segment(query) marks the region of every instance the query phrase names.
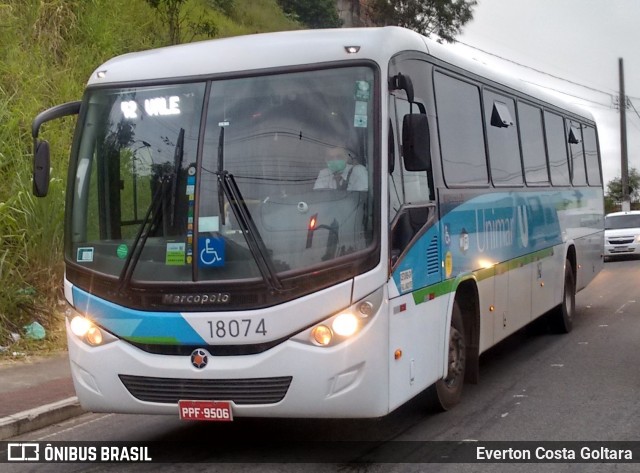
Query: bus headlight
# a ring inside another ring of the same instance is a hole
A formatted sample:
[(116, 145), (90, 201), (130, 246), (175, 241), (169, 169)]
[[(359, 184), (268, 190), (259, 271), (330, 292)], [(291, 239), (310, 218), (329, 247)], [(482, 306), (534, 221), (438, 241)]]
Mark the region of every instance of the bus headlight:
[(333, 330), (337, 335), (345, 337), (349, 337), (353, 335), (357, 331), (359, 326), (359, 322), (355, 315), (349, 312), (345, 312), (340, 314), (333, 320), (332, 325)]
[(349, 307), (303, 331), (292, 338), (296, 341), (321, 347), (328, 347), (333, 346), (347, 340), (362, 331), (367, 324), (372, 320), (379, 309), (383, 299), (383, 292), (382, 288), (367, 296)]
[(67, 312), (67, 316), (69, 319), (69, 329), (71, 333), (90, 346), (98, 346), (107, 344), (117, 340), (117, 338), (97, 325), (88, 318), (79, 314), (70, 308)]

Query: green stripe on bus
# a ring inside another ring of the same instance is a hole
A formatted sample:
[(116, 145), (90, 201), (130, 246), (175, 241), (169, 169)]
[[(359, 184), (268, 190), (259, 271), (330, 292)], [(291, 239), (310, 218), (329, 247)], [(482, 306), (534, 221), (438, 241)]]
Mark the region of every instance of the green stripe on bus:
[[(497, 274), (503, 274), (514, 269), (518, 269), (529, 264), (534, 263), (543, 259), (554, 255), (554, 248), (547, 248), (496, 265), (489, 268), (485, 268), (474, 271), (473, 274), (478, 282), (493, 277)], [(452, 278), (417, 290), (412, 293), (416, 305), (420, 304), (444, 295), (448, 294), (456, 289), (457, 285), (454, 288), (455, 279)]]
[(123, 339), (130, 342), (139, 344), (160, 345), (181, 345), (182, 343), (177, 339), (173, 337), (123, 337)]

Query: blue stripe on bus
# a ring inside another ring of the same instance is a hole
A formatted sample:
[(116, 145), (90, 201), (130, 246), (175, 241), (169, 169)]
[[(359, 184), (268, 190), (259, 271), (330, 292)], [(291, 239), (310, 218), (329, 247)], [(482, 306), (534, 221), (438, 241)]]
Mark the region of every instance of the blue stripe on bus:
[[(427, 231), (407, 252), (393, 273), (393, 279), (400, 294), (408, 293), (466, 273), (511, 260), (561, 244), (565, 237), (579, 238), (602, 228), (603, 207), (600, 189), (579, 188), (571, 190), (549, 189), (544, 191), (504, 192), (485, 193), (481, 195), (467, 194), (464, 198), (459, 194), (452, 197), (442, 196), (440, 221)], [(428, 261), (435, 257), (434, 242), (439, 247), (437, 267)]]
[(73, 298), (75, 309), (117, 336), (134, 342), (154, 344), (170, 344), (203, 345), (207, 344), (202, 337), (193, 329), (179, 312), (149, 312), (130, 309), (107, 301), (92, 295), (73, 286)]

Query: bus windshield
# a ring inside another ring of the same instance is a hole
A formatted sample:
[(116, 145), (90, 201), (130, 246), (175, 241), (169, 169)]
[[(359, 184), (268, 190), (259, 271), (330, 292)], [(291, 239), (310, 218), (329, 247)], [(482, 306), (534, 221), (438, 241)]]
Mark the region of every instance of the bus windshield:
[(640, 228), (640, 213), (636, 214), (632, 213), (631, 214), (613, 215), (607, 215), (605, 218), (605, 230), (615, 230), (635, 228)]
[(344, 257), (355, 257), (373, 245), (373, 193), (374, 143), (373, 69), (366, 67), (348, 67), (331, 69), (169, 85), (91, 89), (86, 93), (71, 174), (72, 180), (66, 260), (99, 273), (122, 278), (128, 270), (133, 281), (206, 281), (279, 278), (320, 265), (339, 264)]

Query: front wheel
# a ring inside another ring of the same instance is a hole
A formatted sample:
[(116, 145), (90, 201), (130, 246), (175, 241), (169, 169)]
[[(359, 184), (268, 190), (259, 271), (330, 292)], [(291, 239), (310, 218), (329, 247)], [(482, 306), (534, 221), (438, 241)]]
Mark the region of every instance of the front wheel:
[(457, 301), (455, 301), (453, 309), (449, 341), (448, 364), (448, 371), (446, 377), (438, 381), (428, 389), (428, 403), (433, 410), (440, 411), (446, 411), (458, 404), (461, 398), (465, 374), (466, 364), (466, 347), (462, 314)]

